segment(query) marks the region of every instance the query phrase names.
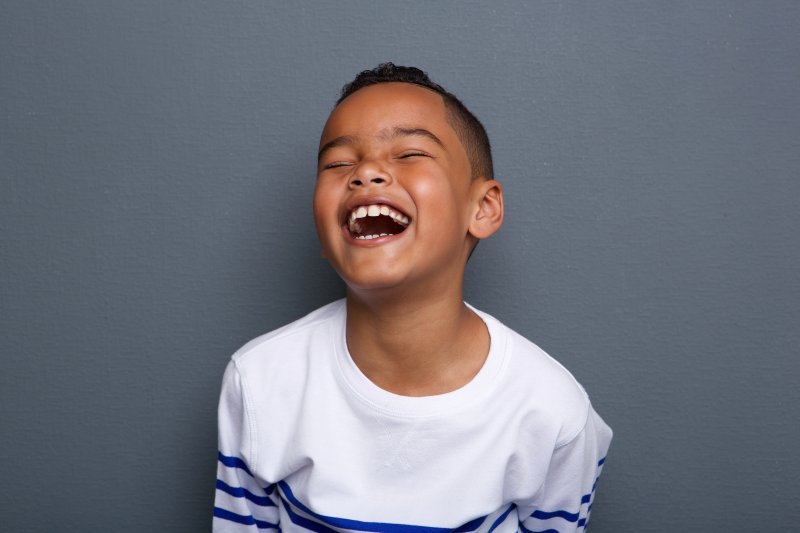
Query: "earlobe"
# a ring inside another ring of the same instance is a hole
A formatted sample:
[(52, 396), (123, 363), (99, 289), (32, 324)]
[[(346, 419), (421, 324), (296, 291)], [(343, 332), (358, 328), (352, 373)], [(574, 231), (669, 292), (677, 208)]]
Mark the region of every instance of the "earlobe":
[(479, 239), (483, 239), (487, 238), (496, 232), (502, 225), (504, 217), (504, 213), (503, 192), (500, 183), (495, 180), (481, 180), (475, 184), (476, 188), (475, 194), (477, 202), (475, 214), (469, 228), (469, 233), (473, 236)]

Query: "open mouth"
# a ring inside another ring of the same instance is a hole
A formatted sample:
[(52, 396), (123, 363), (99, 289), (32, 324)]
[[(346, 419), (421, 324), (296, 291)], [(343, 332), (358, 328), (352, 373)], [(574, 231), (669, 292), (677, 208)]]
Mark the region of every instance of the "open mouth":
[(353, 209), (347, 217), (346, 224), (351, 236), (358, 240), (368, 240), (402, 233), (410, 223), (409, 217), (395, 209), (383, 204), (361, 205)]

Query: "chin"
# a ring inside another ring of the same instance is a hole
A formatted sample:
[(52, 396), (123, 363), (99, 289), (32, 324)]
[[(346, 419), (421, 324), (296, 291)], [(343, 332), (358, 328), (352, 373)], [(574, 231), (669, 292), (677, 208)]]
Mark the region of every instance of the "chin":
[(393, 289), (402, 286), (406, 280), (406, 276), (399, 272), (390, 272), (385, 270), (371, 269), (368, 271), (364, 268), (360, 271), (352, 272), (344, 270), (336, 270), (349, 289), (360, 292), (364, 291)]
[(342, 276), (343, 279), (348, 288), (352, 290), (361, 292), (375, 290), (384, 290), (396, 288), (402, 285), (402, 280), (392, 279), (386, 276), (359, 276), (346, 278)]

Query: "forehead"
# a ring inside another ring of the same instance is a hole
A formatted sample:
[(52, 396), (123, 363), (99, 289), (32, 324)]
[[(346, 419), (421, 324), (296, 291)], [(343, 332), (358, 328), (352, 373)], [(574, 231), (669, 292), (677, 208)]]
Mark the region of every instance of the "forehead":
[(455, 133), (447, 120), (447, 112), (442, 98), (438, 93), (413, 84), (392, 82), (377, 84), (360, 89), (346, 98), (333, 110), (326, 123), (321, 136), (320, 145), (335, 137), (343, 135), (361, 135), (376, 136), (383, 132), (399, 127), (426, 128), (439, 135), (453, 137)]

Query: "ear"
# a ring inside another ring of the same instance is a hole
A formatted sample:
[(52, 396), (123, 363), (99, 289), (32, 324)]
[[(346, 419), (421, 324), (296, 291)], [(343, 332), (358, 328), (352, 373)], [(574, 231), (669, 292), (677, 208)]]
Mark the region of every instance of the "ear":
[(504, 208), (502, 186), (495, 180), (486, 180), (478, 177), (473, 183), (473, 191), (476, 210), (469, 227), (469, 234), (478, 239), (483, 239), (487, 238), (496, 232), (502, 225), (504, 217)]

